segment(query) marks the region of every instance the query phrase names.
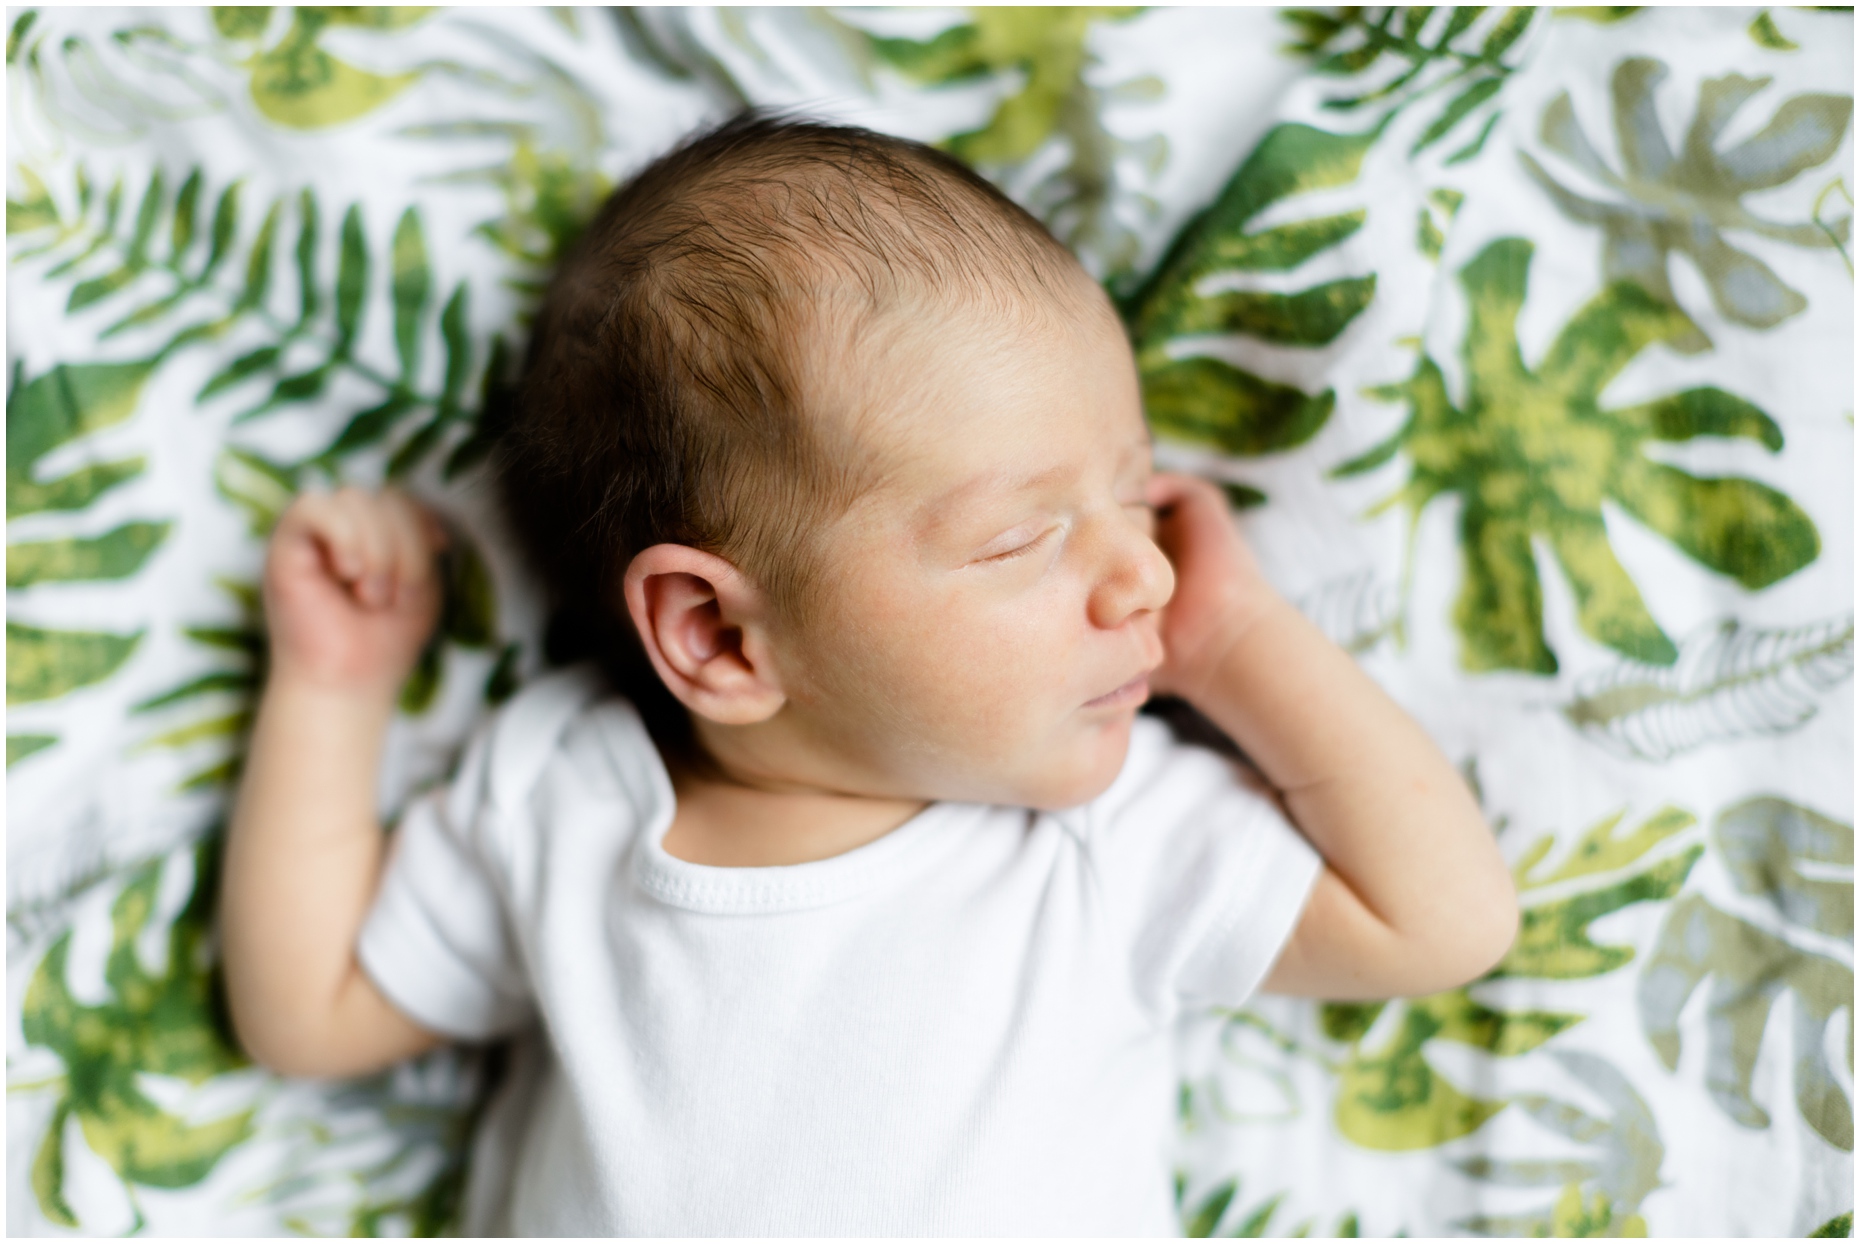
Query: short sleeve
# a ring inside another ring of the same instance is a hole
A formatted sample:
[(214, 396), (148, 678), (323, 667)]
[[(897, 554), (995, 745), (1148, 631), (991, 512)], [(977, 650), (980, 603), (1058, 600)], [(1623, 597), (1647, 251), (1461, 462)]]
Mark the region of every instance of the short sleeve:
[(1138, 717), (1123, 772), (1107, 792), (1087, 808), (1087, 844), (1106, 902), (1129, 947), (1133, 985), (1146, 1007), (1166, 1015), (1192, 1004), (1238, 1006), (1260, 986), (1294, 931), (1322, 865), (1322, 858), (1287, 819), (1269, 789), (1238, 765), (1206, 749), (1180, 743), (1159, 720)]
[(489, 843), (485, 821), (496, 814), (488, 799), (490, 732), (483, 729), (467, 751), (450, 789), (430, 793), (409, 807), (396, 831), (379, 890), (358, 942), (360, 964), (388, 1000), (423, 1027), (463, 1040), (485, 1039), (520, 1028), (531, 1012), (525, 978), (503, 899), (498, 862)]

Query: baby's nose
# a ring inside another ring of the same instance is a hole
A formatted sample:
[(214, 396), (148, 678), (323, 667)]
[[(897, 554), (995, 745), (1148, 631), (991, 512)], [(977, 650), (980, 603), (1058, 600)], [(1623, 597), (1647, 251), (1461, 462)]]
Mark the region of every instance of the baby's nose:
[(1153, 539), (1126, 523), (1115, 541), (1110, 565), (1091, 601), (1091, 611), (1093, 624), (1108, 629), (1121, 626), (1133, 616), (1162, 609), (1172, 596), (1175, 584), (1173, 567)]

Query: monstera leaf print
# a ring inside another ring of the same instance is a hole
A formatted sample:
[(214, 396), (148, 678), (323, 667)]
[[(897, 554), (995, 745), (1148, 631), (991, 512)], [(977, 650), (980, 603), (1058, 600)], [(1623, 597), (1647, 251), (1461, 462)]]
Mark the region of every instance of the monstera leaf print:
[(165, 1076), (196, 1086), (245, 1062), (220, 1034), (209, 971), (203, 961), (209, 930), (202, 896), (212, 894), (211, 881), (192, 876), (194, 898), (173, 919), (160, 945), (159, 967), (146, 966), (144, 948), (163, 884), (163, 863), (158, 861), (137, 871), (111, 906), (112, 939), (104, 971), (108, 998), (94, 1005), (78, 1001), (67, 982), (73, 939), (68, 931), (45, 954), (27, 986), (20, 1017), (26, 1043), (52, 1051), (63, 1062), (63, 1074), (42, 1087), (57, 1088), (58, 1100), (32, 1166), (31, 1185), (42, 1213), (53, 1222), (72, 1229), (82, 1226), (66, 1198), (66, 1120), (76, 1118), (85, 1144), (121, 1178), (133, 1206), (137, 1187), (174, 1189), (199, 1182), (252, 1129), (250, 1109), (198, 1122), (166, 1110), (147, 1094), (143, 1076)]
[(1665, 1150), (1655, 1118), (1644, 1099), (1615, 1067), (1596, 1055), (1576, 1050), (1548, 1050), (1545, 1055), (1611, 1111), (1598, 1116), (1575, 1104), (1540, 1093), (1522, 1093), (1511, 1099), (1517, 1110), (1544, 1129), (1586, 1147), (1585, 1156), (1557, 1159), (1501, 1159), (1481, 1155), (1452, 1162), (1467, 1177), (1496, 1186), (1558, 1188), (1555, 1200), (1532, 1214), (1474, 1215), (1453, 1225), (1473, 1234), (1532, 1237), (1646, 1236), (1647, 1224), (1637, 1211), (1647, 1196), (1662, 1185), (1660, 1176)]
[[(1580, 126), (1568, 93), (1560, 94), (1544, 111), (1540, 135), (1545, 145), (1620, 198), (1608, 200), (1586, 197), (1564, 186), (1528, 153), (1519, 153), (1527, 169), (1566, 215), (1604, 230), (1603, 271), (1605, 280), (1633, 279), (1664, 304), (1679, 306), (1668, 272), (1672, 252), (1687, 254), (1704, 279), (1719, 313), (1736, 324), (1767, 329), (1804, 310), (1807, 301), (1757, 257), (1726, 242), (1723, 231), (1742, 231), (1803, 248), (1840, 248), (1851, 234), (1851, 217), (1786, 224), (1760, 217), (1743, 206), (1743, 196), (1783, 185), (1834, 155), (1844, 139), (1853, 109), (1852, 96), (1801, 93), (1783, 101), (1763, 128), (1729, 149), (1718, 151), (1718, 139), (1744, 105), (1772, 81), (1733, 74), (1701, 82), (1695, 116), (1679, 151), (1675, 154), (1660, 124), (1654, 95), (1669, 71), (1661, 61), (1637, 56), (1620, 62), (1612, 78), (1615, 126), (1623, 173), (1611, 169)], [(1711, 346), (1708, 336), (1688, 316), (1686, 329), (1666, 340), (1673, 349), (1696, 353)]]
[(1351, 1044), (1350, 1054), (1339, 1066), (1333, 1119), (1340, 1133), (1357, 1144), (1373, 1150), (1398, 1151), (1432, 1148), (1477, 1130), (1506, 1103), (1463, 1092), (1427, 1058), (1426, 1047), (1434, 1040), (1455, 1042), (1503, 1059), (1524, 1054), (1582, 1020), (1582, 1015), (1533, 1010), (1501, 1011), (1478, 1003), (1465, 988), (1399, 1002), (1399, 1021), (1386, 1037), (1371, 1046), (1365, 1039), (1388, 1004), (1326, 1004), (1320, 1013), (1327, 1038)]
[(1629, 280), (1611, 284), (1574, 315), (1535, 367), (1527, 366), (1516, 340), (1516, 322), (1526, 296), (1533, 245), (1520, 237), (1495, 240), (1460, 271), (1470, 310), (1463, 351), (1466, 378), (1463, 404), (1455, 406), (1439, 366), (1424, 354), (1409, 380), (1369, 390), (1372, 397), (1407, 403), (1411, 417), (1390, 439), (1336, 469), (1340, 477), (1371, 470), (1405, 450), (1413, 464), (1407, 484), (1384, 504), (1405, 504), (1413, 521), (1435, 498), (1456, 493), (1463, 503), (1459, 521), (1464, 576), (1453, 618), (1463, 640), (1461, 663), (1471, 671), (1505, 669), (1551, 674), (1559, 667), (1543, 632), (1542, 595), (1531, 539), (1544, 537), (1575, 592), (1579, 626), (1591, 638), (1645, 664), (1671, 666), (1679, 652), (1648, 612), (1638, 589), (1612, 552), (1601, 508), (1611, 500), (1694, 559), (1750, 589), (1765, 587), (1810, 564), (1820, 551), (1814, 523), (1785, 494), (1743, 478), (1700, 478), (1645, 456), (1641, 444), (1707, 436), (1741, 438), (1777, 451), (1783, 436), (1773, 419), (1749, 402), (1714, 387), (1695, 388), (1629, 407), (1604, 408), (1601, 393), (1642, 348), (1692, 331), (1686, 316)]
[[(1678, 1016), (1698, 986), (1711, 979), (1707, 1010), (1706, 1088), (1724, 1113), (1745, 1128), (1768, 1128), (1771, 1116), (1752, 1096), (1756, 1062), (1774, 1004), (1786, 989), (1793, 999), (1794, 1080), (1797, 1106), (1805, 1122), (1832, 1146), (1853, 1150), (1853, 1106), (1830, 1067), (1823, 1038), (1835, 1011), (1853, 1006), (1853, 969), (1831, 957), (1808, 949), (1692, 894), (1674, 904), (1637, 985), (1642, 1029), (1667, 1068), (1677, 1068), (1681, 1049)], [(1713, 841), (1737, 890), (1771, 906), (1786, 925), (1850, 943), (1853, 932), (1853, 828), (1776, 797), (1758, 797), (1725, 810), (1713, 825)], [(1846, 1060), (1851, 1078), (1853, 1044), (1851, 1019), (1847, 1024)]]
[(1150, 424), (1158, 434), (1244, 456), (1286, 450), (1306, 442), (1326, 423), (1335, 405), (1334, 390), (1312, 395), (1194, 350), (1205, 339), (1240, 336), (1281, 345), (1315, 347), (1333, 342), (1368, 305), (1375, 293), (1375, 274), (1335, 279), (1289, 294), (1225, 288), (1225, 279), (1236, 274), (1290, 271), (1359, 231), (1365, 218), (1363, 210), (1301, 220), (1249, 233), (1247, 226), (1270, 207), (1302, 193), (1352, 183), (1376, 134), (1341, 135), (1292, 122), (1270, 130), (1211, 204), (1185, 226), (1146, 283), (1125, 304)]
[[(1439, 1068), (1436, 1042), (1450, 1042), (1499, 1060), (1527, 1056), (1586, 1019), (1581, 1013), (1501, 1008), (1479, 1001), (1477, 983), (1430, 996), (1375, 1003), (1326, 1003), (1318, 1010), (1319, 1027), (1327, 1044), (1299, 1040), (1254, 1010), (1224, 1012), (1227, 1031), (1253, 1030), (1285, 1055), (1314, 1062), (1334, 1077), (1332, 1119), (1339, 1134), (1365, 1149), (1394, 1153), (1434, 1148), (1473, 1133), (1517, 1098), (1487, 1096), (1463, 1088)], [(1486, 979), (1572, 980), (1599, 977), (1631, 963), (1635, 948), (1596, 940), (1591, 924), (1633, 904), (1666, 901), (1678, 893), (1705, 848), (1696, 844), (1668, 849), (1697, 819), (1670, 806), (1655, 812), (1629, 832), (1619, 832), (1624, 816), (1618, 813), (1592, 826), (1548, 864), (1558, 837), (1545, 834), (1526, 851), (1514, 869), (1524, 908), (1520, 933), (1511, 951)], [(1216, 1116), (1230, 1114), (1217, 1079), (1187, 1086), (1190, 1110), (1205, 1107)], [(1633, 1213), (1645, 1188), (1629, 1197), (1625, 1183), (1609, 1191), (1607, 1204), (1617, 1220)], [(1232, 1040), (1221, 1045), (1228, 1062), (1262, 1070)], [(1528, 1106), (1555, 1127), (1562, 1107), (1546, 1100)], [(1588, 1185), (1600, 1176), (1596, 1170), (1555, 1181)], [(1633, 1110), (1614, 1100), (1619, 1118), (1630, 1120)], [(1588, 1187), (1581, 1204), (1589, 1206), (1596, 1188)], [(1623, 1160), (1605, 1157), (1603, 1166)]]

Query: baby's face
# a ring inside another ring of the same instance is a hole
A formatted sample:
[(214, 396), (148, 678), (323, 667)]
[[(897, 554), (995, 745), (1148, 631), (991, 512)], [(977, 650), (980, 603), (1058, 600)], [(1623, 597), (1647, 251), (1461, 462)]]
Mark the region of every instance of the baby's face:
[(825, 531), (816, 605), (782, 637), (784, 688), (795, 725), (848, 769), (851, 784), (870, 793), (1058, 808), (1079, 804), (1102, 792), (1122, 766), (1134, 714), (1148, 695), (1146, 676), (1163, 661), (1158, 615), (1175, 587), (1170, 564), (1152, 540), (1153, 516), (1144, 501), (1151, 456), (1132, 356), (1111, 309), (1095, 288), (1082, 287), (1077, 297), (1034, 314), (954, 310), (891, 315), (827, 364), (815, 380), (843, 396), (851, 433), (876, 466), (878, 482)]

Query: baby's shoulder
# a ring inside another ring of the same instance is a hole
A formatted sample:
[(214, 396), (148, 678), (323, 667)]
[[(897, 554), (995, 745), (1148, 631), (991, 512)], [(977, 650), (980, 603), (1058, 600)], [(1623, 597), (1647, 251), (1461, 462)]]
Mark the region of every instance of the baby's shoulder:
[(454, 823), (483, 819), (480, 814), (491, 811), (499, 821), (530, 819), (558, 801), (550, 795), (564, 785), (632, 797), (634, 803), (652, 802), (666, 782), (662, 763), (641, 719), (629, 701), (615, 694), (595, 666), (580, 665), (550, 672), (526, 685), (480, 725), (465, 753), (450, 793)]

